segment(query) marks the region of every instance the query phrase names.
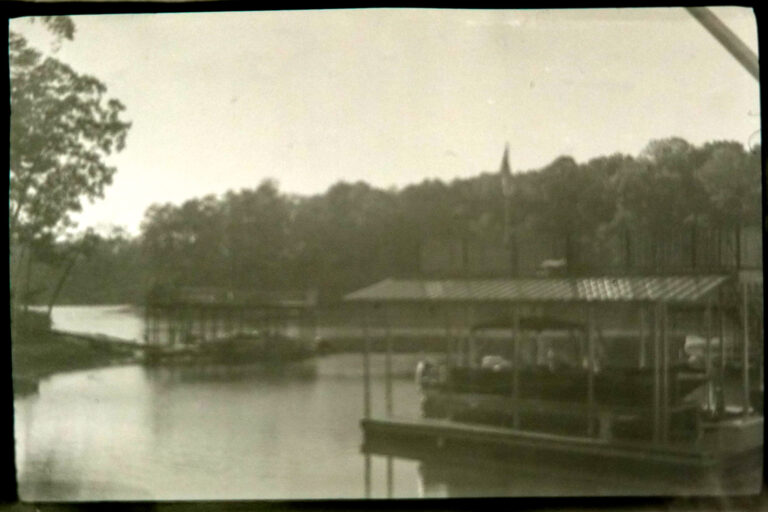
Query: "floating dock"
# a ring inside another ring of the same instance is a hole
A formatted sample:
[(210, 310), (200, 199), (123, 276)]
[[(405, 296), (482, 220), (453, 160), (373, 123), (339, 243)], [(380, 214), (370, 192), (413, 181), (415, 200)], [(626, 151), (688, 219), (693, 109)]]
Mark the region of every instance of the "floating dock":
[(695, 444), (656, 444), (562, 435), (456, 422), (451, 420), (390, 418), (386, 419), (362, 419), (361, 424), (364, 434), (363, 452), (371, 454), (393, 456), (419, 460), (442, 455), (451, 458), (485, 458), (502, 459), (519, 464), (553, 464), (574, 469), (583, 468), (591, 472), (614, 471), (645, 474), (666, 478), (698, 478), (759, 468), (762, 463), (763, 419), (759, 418), (736, 418), (726, 425), (719, 423), (716, 431), (705, 426), (702, 438)]

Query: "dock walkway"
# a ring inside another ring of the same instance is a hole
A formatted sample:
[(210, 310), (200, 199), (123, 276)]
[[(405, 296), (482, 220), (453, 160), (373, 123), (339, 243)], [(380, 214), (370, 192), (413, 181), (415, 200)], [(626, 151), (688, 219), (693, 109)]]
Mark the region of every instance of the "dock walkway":
[[(721, 440), (722, 444), (741, 448), (738, 453), (726, 453), (715, 444), (697, 443), (657, 443), (605, 439), (546, 433), (436, 419), (411, 419), (391, 417), (386, 419), (362, 419), (361, 423), (364, 434), (363, 450), (367, 453), (413, 458), (431, 457), (440, 454), (462, 457), (501, 457), (510, 460), (537, 462), (549, 461), (559, 465), (588, 468), (592, 471), (597, 468), (647, 473), (662, 472), (667, 475), (685, 477), (728, 468), (737, 460), (743, 465), (745, 459), (736, 457), (748, 453), (754, 458), (761, 458), (763, 418), (736, 419), (728, 439)], [(752, 450), (757, 445), (761, 450)]]

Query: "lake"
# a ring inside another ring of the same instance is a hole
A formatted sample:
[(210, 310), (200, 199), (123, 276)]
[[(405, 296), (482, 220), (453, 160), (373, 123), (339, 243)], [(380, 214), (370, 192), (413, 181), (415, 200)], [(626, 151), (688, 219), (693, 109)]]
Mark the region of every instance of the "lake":
[[(255, 366), (233, 373), (229, 371), (193, 371), (188, 368), (147, 368), (139, 365), (119, 366), (53, 375), (41, 382), (38, 394), (15, 398), (16, 455), (20, 494), (23, 500), (48, 501), (105, 500), (171, 500), (365, 498), (365, 456), (359, 451), (362, 438), (359, 422), (363, 412), (362, 360), (359, 354), (335, 354), (270, 370)], [(371, 497), (517, 496), (646, 493), (634, 480), (596, 481), (580, 475), (524, 468), (449, 465), (373, 456), (370, 461)], [(72, 306), (53, 309), (53, 327), (65, 330), (102, 333), (127, 338), (139, 338), (143, 329), (140, 311), (124, 306)], [(420, 398), (412, 375), (419, 354), (395, 354), (394, 414), (413, 417), (419, 414)], [(384, 401), (383, 354), (372, 355), (373, 413), (383, 415)]]
[[(364, 496), (364, 459), (359, 450), (363, 399), (361, 356), (354, 354), (338, 354), (292, 365), (279, 374), (254, 367), (236, 374), (196, 374), (181, 369), (147, 368), (135, 365), (58, 374), (42, 381), (38, 394), (15, 399), (15, 429), (20, 494), (24, 500), (62, 500), (352, 498)], [(124, 306), (70, 307), (54, 308), (53, 328), (138, 338), (143, 329), (140, 312)], [(393, 486), (396, 496), (420, 496), (417, 462), (395, 461)], [(394, 390), (399, 413), (416, 414), (420, 401), (412, 377), (395, 379)], [(396, 355), (395, 370), (409, 374), (419, 355)], [(383, 394), (383, 357), (374, 356), (374, 379)], [(372, 494), (384, 496), (384, 482), (373, 480)], [(371, 464), (374, 475), (385, 460), (375, 457)], [(383, 407), (383, 398), (374, 403), (375, 411)]]

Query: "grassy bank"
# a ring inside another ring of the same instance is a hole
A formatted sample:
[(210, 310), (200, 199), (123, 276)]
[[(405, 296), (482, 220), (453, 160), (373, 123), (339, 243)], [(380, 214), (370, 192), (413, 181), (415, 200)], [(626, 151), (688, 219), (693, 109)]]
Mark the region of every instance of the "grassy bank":
[(105, 366), (111, 364), (115, 359), (115, 355), (112, 351), (102, 348), (89, 346), (87, 342), (70, 337), (53, 333), (50, 329), (50, 321), (44, 313), (29, 312), (16, 315), (12, 333), (12, 357), (14, 394), (24, 394), (36, 391), (39, 380), (54, 373)]

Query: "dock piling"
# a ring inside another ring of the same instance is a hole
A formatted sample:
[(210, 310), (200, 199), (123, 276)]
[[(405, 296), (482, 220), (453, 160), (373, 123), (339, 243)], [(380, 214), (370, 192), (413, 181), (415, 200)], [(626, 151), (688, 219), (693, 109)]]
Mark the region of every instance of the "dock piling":
[(668, 328), (668, 313), (666, 303), (660, 303), (661, 319), (662, 345), (662, 427), (662, 442), (669, 442), (669, 431), (670, 415), (669, 411), (670, 399), (670, 352)]
[(587, 322), (588, 320), (587, 331), (587, 400), (588, 412), (587, 416), (588, 430), (588, 435), (592, 437), (595, 433), (595, 419), (594, 415), (595, 401), (594, 379), (595, 377), (595, 363), (594, 316), (594, 311), (592, 305), (587, 305)]
[(639, 307), (639, 359), (638, 366), (642, 369), (646, 368), (647, 364), (647, 346), (645, 332), (646, 317), (645, 312), (645, 307), (641, 304)]
[(654, 358), (653, 359), (654, 382), (653, 385), (653, 438), (654, 442), (659, 442), (661, 438), (661, 416), (660, 412), (661, 394), (661, 354), (660, 331), (660, 306), (658, 303), (654, 305), (652, 317)]
[(363, 416), (367, 419), (371, 417), (371, 406), (370, 373), (370, 362), (369, 358), (370, 346), (370, 337), (368, 317), (368, 308), (364, 306), (363, 315), (363, 334), (364, 338), (363, 343), (363, 363), (364, 399), (364, 407)]
[(514, 331), (513, 336), (513, 397), (514, 406), (513, 415), (513, 424), (514, 428), (520, 428), (520, 415), (518, 406), (520, 398), (520, 392), (519, 371), (521, 362), (520, 353), (521, 330), (520, 325), (520, 312), (518, 307), (513, 307), (513, 327)]
[(749, 313), (748, 309), (749, 305), (748, 288), (748, 284), (744, 282), (743, 289), (743, 352), (742, 356), (743, 376), (743, 416), (748, 418), (750, 410), (750, 393), (749, 370), (750, 357), (749, 356)]
[(386, 343), (385, 366), (385, 405), (387, 418), (393, 416), (393, 400), (392, 377), (392, 338), (391, 327), (388, 315), (388, 309), (384, 307), (383, 315), (385, 326)]
[(714, 408), (713, 399), (713, 395), (714, 391), (712, 379), (712, 333), (713, 329), (712, 322), (712, 301), (708, 300), (706, 305), (705, 314), (706, 335), (705, 354), (705, 370), (707, 377), (707, 391), (706, 408), (708, 413), (712, 413)]

